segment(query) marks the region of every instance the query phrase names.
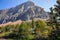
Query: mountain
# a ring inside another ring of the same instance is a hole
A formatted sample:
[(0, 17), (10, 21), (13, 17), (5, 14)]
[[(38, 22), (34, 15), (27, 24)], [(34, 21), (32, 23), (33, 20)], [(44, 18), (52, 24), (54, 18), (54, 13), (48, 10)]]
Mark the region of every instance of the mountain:
[(33, 2), (29, 1), (26, 2), (21, 4), (15, 7), (10, 8), (8, 9), (0, 10), (0, 24), (6, 23), (11, 21), (12, 22), (20, 19), (21, 20), (25, 20), (23, 21), (30, 20), (31, 20), (32, 17), (36, 18), (45, 19), (49, 18), (48, 13), (46, 11), (45, 12), (43, 8), (36, 6)]

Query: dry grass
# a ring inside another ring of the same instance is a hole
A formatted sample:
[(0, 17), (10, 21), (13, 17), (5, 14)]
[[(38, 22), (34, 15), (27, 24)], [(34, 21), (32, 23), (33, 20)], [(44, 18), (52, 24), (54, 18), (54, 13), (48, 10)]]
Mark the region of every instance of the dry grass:
[(18, 20), (14, 22), (3, 23), (5, 24), (0, 24), (0, 28), (1, 27), (3, 26), (3, 27), (8, 25), (12, 25), (21, 24), (23, 22), (20, 20)]

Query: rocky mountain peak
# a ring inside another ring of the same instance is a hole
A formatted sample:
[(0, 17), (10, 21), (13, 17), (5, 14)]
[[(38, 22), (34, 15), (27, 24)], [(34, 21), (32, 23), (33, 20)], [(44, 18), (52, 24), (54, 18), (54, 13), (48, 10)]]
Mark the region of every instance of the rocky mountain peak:
[(32, 5), (33, 7), (34, 3), (32, 1), (28, 1), (24, 3), (23, 4), (23, 5), (27, 6), (31, 5), (30, 6)]
[(46, 19), (49, 18), (49, 17), (46, 11), (44, 11), (44, 9), (42, 7), (36, 6), (33, 2), (29, 1), (26, 2), (21, 4), (15, 7), (5, 10), (0, 10), (0, 24), (8, 22), (12, 21), (11, 22), (18, 20), (22, 20), (26, 21), (27, 20), (31, 20), (31, 17), (34, 16), (34, 18)]

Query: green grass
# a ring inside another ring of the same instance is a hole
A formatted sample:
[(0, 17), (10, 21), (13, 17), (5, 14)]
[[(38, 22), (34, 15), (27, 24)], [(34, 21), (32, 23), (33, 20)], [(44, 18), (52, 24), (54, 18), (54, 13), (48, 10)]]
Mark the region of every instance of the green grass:
[(0, 37), (6, 36), (10, 34), (12, 32), (2, 32), (4, 33), (0, 33)]

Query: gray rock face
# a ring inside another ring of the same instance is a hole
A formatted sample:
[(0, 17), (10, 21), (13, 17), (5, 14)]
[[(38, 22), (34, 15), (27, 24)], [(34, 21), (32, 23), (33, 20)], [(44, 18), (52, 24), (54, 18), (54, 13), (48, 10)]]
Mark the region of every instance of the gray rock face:
[(49, 17), (48, 16), (47, 12), (45, 12), (43, 8), (36, 6), (33, 2), (29, 1), (28, 2), (22, 3), (22, 4), (12, 8), (3, 10), (0, 10), (0, 24), (5, 23), (11, 21), (15, 21), (20, 19), (21, 20), (25, 20), (23, 21), (30, 20), (31, 20), (32, 17), (37, 18), (45, 19)]

